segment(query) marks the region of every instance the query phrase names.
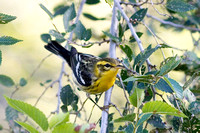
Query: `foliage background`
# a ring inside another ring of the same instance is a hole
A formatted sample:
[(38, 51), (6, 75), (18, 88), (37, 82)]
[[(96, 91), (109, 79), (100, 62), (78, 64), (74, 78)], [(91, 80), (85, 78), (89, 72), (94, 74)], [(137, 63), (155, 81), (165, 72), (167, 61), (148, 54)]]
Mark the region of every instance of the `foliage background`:
[[(10, 47), (1, 47), (3, 57), (3, 61), (0, 70), (1, 74), (5, 74), (11, 77), (18, 83), (21, 77), (29, 78), (34, 69), (35, 69), (43, 58), (50, 53), (43, 48), (44, 43), (40, 38), (41, 33), (47, 33), (53, 27), (47, 14), (40, 8), (38, 3), (42, 3), (51, 10), (56, 5), (63, 2), (62, 0), (58, 1), (47, 1), (19, 0), (21, 1), (15, 0), (10, 1), (4, 0), (0, 0), (0, 6), (1, 4), (0, 12), (12, 15), (17, 16), (17, 19), (6, 25), (0, 25), (1, 33), (0, 31), (0, 36), (7, 35), (13, 36), (24, 41)], [(55, 79), (58, 77), (62, 61), (54, 56), (50, 56), (41, 67), (28, 82), (28, 85), (21, 89), (15, 94), (14, 98), (23, 100), (33, 105), (43, 89), (45, 89), (38, 83), (48, 80), (50, 76)], [(90, 6), (85, 5), (83, 12), (91, 12), (100, 18), (103, 17), (110, 18), (106, 20), (95, 22), (81, 16), (81, 19), (85, 27), (92, 29), (93, 36), (92, 41), (99, 41), (99, 37), (103, 35), (102, 31), (109, 30), (112, 8), (102, 0), (100, 5)], [(154, 22), (150, 19), (147, 19), (146, 23), (154, 27), (156, 34), (163, 38), (168, 44), (178, 48), (192, 50), (193, 44), (189, 31), (185, 30), (181, 32), (175, 32), (171, 29), (160, 28), (158, 22)], [(55, 110), (57, 102), (56, 95), (57, 92), (56, 87), (50, 88), (41, 100), (37, 106), (39, 108), (48, 115), (50, 112)], [(7, 123), (5, 120), (4, 110), (7, 105), (3, 97), (4, 94), (9, 96), (13, 92), (15, 88), (6, 88), (0, 85), (0, 124), (7, 127)], [(96, 45), (88, 49), (75, 46), (79, 51), (96, 55), (108, 50), (109, 46), (108, 44), (104, 44), (101, 46)], [(120, 103), (125, 104), (120, 101), (126, 99), (119, 99), (122, 93), (122, 90), (115, 87), (112, 98), (113, 103)], [(151, 44), (156, 44), (153, 37), (146, 34), (141, 37), (141, 39), (145, 47)], [(152, 64), (159, 65), (162, 60), (160, 51), (158, 51), (150, 57)], [(181, 82), (184, 80), (184, 74), (180, 72), (171, 72), (170, 75), (174, 79)], [(57, 28), (62, 31), (63, 29), (62, 18), (58, 16), (54, 21)], [(164, 51), (166, 56), (171, 56), (175, 53), (183, 54), (179, 51), (166, 49)], [(96, 107), (93, 116), (101, 113), (101, 111)], [(149, 6), (148, 12), (152, 12), (152, 14), (159, 15)], [(119, 57), (124, 56), (118, 48), (117, 55)], [(144, 26), (138, 26), (137, 29), (141, 29), (141, 31), (145, 31)], [(92, 103), (89, 101), (85, 108), (91, 107)], [(81, 97), (85, 98), (85, 92), (80, 92)], [(140, 53), (136, 45), (137, 53)], [(111, 109), (111, 113), (115, 111), (115, 109)], [(92, 121), (97, 119), (93, 117)], [(103, 101), (102, 97), (100, 105)]]

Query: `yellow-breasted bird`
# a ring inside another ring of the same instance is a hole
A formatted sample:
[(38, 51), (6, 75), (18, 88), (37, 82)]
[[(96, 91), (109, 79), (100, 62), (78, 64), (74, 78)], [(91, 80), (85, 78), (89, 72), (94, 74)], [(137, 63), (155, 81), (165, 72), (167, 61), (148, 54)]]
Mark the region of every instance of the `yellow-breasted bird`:
[(103, 92), (106, 91), (113, 86), (119, 69), (123, 68), (118, 61), (112, 58), (103, 58), (97, 57), (89, 54), (79, 53), (73, 46), (70, 51), (66, 49), (57, 42), (55, 41), (50, 41), (45, 47), (47, 50), (55, 54), (60, 56), (65, 59), (68, 64), (71, 68), (73, 72), (73, 79), (76, 85), (82, 90), (90, 94), (98, 94)]

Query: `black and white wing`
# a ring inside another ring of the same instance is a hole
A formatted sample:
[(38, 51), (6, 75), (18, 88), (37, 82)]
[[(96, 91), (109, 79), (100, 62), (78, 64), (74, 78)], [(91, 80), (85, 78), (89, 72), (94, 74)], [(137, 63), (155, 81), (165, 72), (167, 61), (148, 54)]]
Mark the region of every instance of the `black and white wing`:
[(97, 61), (97, 59), (98, 59), (100, 58), (92, 55), (79, 53), (78, 53), (75, 48), (72, 48), (71, 53), (71, 67), (74, 75), (77, 80), (78, 83), (83, 86), (90, 86), (92, 82), (92, 77), (94, 76), (92, 72), (94, 71), (94, 66)]

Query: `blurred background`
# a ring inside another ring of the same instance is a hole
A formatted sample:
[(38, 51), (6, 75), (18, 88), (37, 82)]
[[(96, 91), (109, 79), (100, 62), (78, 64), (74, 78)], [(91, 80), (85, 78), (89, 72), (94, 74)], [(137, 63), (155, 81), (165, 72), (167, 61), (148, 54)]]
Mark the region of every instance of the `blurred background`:
[[(24, 0), (1, 0), (0, 3), (1, 6), (0, 13), (8, 14), (17, 17), (17, 19), (5, 25), (0, 25), (0, 37), (5, 35), (14, 37), (23, 41), (11, 46), (0, 46), (2, 53), (2, 64), (0, 68), (0, 74), (4, 74), (10, 76), (18, 84), (21, 77), (28, 79), (28, 84), (24, 87), (19, 89), (12, 98), (23, 100), (33, 105), (46, 87), (39, 85), (43, 83), (47, 80), (55, 80), (59, 77), (62, 60), (54, 55), (51, 56), (46, 59), (37, 71), (35, 70), (39, 64), (46, 56), (50, 54), (43, 46), (46, 44), (41, 40), (40, 35), (44, 33), (48, 33), (50, 29), (54, 29), (52, 22), (47, 14), (40, 8), (39, 4), (41, 3), (47, 7), (51, 12), (55, 6), (67, 1), (59, 0), (44, 1)], [(83, 11), (85, 13), (91, 13), (100, 18), (105, 16), (106, 20), (96, 21), (92, 21), (82, 16), (80, 18), (87, 29), (91, 28), (93, 37), (90, 41), (101, 41), (103, 35), (102, 31), (109, 31), (111, 22), (112, 8), (103, 0), (102, 0), (100, 4), (91, 6), (85, 4)], [(169, 30), (159, 27), (159, 23), (148, 18), (145, 19), (146, 23), (151, 25), (155, 30), (154, 32), (169, 44), (177, 48), (191, 50), (193, 45), (192, 39), (190, 33), (186, 30), (179, 32), (175, 32), (169, 28)], [(57, 99), (56, 95), (57, 91), (57, 84), (51, 88), (50, 87), (38, 103), (37, 107), (48, 115), (57, 108)], [(5, 109), (7, 105), (6, 101), (4, 99), (3, 95), (10, 96), (15, 89), (15, 87), (8, 88), (0, 85), (0, 123), (5, 129), (9, 129), (7, 121), (5, 119)], [(85, 48), (74, 46), (81, 52), (97, 55), (109, 50), (109, 44), (105, 43), (100, 46), (99, 45), (95, 45), (89, 48)], [(137, 30), (144, 33), (141, 39), (144, 46), (145, 47), (152, 43), (154, 47), (157, 45), (153, 37), (148, 35), (145, 26), (138, 26)], [(113, 103), (124, 105), (125, 98), (121, 96), (124, 92), (116, 86), (113, 91), (112, 99)], [(158, 51), (150, 57), (152, 64), (158, 65), (163, 59), (160, 51)], [(63, 20), (62, 16), (58, 16), (53, 22), (60, 32), (64, 32)], [(92, 116), (91, 122), (96, 122), (100, 117), (101, 112), (96, 106)], [(166, 57), (182, 53), (181, 51), (169, 49), (165, 49), (164, 52)], [(181, 82), (183, 79), (183, 73), (173, 72), (169, 75), (174, 79), (175, 79)], [(89, 100), (85, 106), (87, 114), (88, 115), (93, 105)], [(83, 102), (86, 97), (85, 92), (78, 92)], [(122, 52), (117, 48), (117, 57), (123, 57)], [(135, 43), (133, 47), (136, 53), (139, 53), (138, 47)], [(150, 8), (148, 11), (153, 15), (159, 15)], [(65, 67), (69, 75), (71, 72), (68, 66)], [(63, 81), (63, 86), (68, 84), (67, 79)], [(99, 104), (103, 105), (103, 97), (102, 97)], [(110, 112), (115, 112), (115, 109), (112, 108)], [(30, 78), (31, 74), (35, 71), (34, 75)], [(78, 120), (79, 124), (84, 121)], [(6, 130), (1, 131), (6, 133)], [(71, 118), (72, 122), (73, 118)]]

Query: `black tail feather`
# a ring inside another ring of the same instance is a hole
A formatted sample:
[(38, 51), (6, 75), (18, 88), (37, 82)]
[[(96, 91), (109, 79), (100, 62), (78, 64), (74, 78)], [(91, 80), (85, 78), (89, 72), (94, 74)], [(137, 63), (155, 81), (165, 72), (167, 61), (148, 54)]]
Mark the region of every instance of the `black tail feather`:
[(62, 46), (56, 41), (51, 41), (46, 45), (44, 46), (47, 50), (55, 54), (56, 55), (58, 55), (65, 59), (69, 65), (70, 67), (71, 65), (70, 59), (71, 53), (71, 52), (66, 49)]

